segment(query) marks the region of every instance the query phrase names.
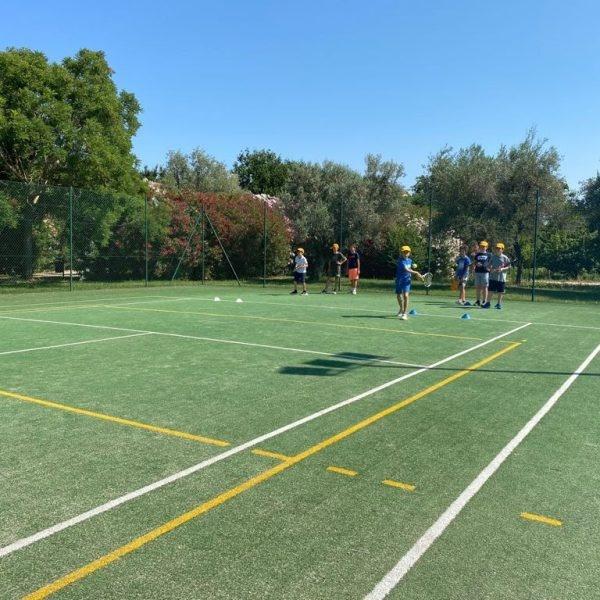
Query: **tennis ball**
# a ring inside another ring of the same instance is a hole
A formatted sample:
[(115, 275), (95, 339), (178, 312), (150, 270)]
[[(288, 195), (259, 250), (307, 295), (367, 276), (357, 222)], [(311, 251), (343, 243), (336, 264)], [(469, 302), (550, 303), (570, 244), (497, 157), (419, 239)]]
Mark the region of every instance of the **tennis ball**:
[(418, 267), (419, 266), (415, 263), (412, 264), (414, 265), (412, 265), (414, 269), (417, 269)]

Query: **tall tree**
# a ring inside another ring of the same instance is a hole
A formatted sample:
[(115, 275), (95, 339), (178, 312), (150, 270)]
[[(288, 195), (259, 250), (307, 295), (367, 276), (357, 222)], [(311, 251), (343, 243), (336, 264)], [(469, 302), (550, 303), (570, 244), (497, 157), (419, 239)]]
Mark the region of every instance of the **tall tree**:
[[(0, 53), (0, 179), (9, 179), (28, 183), (27, 194), (18, 197), (19, 231), (17, 237), (21, 240), (23, 260), (20, 269), (22, 276), (31, 277), (36, 251), (34, 233), (46, 217), (53, 214), (65, 217), (64, 203), (60, 205), (43, 189), (48, 185), (69, 185), (128, 193), (140, 192), (143, 188), (132, 150), (132, 138), (138, 130), (140, 106), (133, 94), (118, 90), (112, 79), (112, 72), (102, 52), (83, 50), (59, 63), (50, 63), (42, 53), (24, 49), (10, 49)], [(101, 212), (95, 211), (95, 220), (116, 209), (113, 202), (104, 204)]]
[(257, 194), (267, 194), (273, 196), (277, 196), (282, 192), (288, 176), (288, 165), (274, 152), (267, 149), (250, 151), (248, 148), (238, 154), (233, 170), (238, 176), (240, 184), (243, 188)]
[(190, 154), (186, 155), (179, 151), (169, 152), (166, 165), (161, 172), (161, 180), (170, 187), (176, 190), (190, 190), (207, 193), (232, 193), (240, 191), (237, 175), (230, 173), (225, 165), (199, 148), (195, 148)]

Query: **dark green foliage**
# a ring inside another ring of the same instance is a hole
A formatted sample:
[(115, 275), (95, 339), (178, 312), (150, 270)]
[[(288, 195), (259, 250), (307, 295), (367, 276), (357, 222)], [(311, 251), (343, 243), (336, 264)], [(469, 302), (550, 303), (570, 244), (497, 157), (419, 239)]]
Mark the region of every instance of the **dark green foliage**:
[(282, 191), (288, 178), (288, 165), (273, 151), (265, 149), (251, 151), (245, 148), (238, 156), (233, 169), (234, 173), (238, 176), (241, 187), (256, 194), (266, 194), (277, 197)]

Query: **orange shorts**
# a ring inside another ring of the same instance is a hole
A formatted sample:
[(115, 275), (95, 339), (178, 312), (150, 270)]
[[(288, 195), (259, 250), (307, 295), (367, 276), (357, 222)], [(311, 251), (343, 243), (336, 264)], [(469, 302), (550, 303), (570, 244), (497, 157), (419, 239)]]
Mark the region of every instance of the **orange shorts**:
[(358, 280), (359, 278), (359, 272), (358, 268), (354, 268), (352, 269), (348, 269), (348, 278), (351, 280)]

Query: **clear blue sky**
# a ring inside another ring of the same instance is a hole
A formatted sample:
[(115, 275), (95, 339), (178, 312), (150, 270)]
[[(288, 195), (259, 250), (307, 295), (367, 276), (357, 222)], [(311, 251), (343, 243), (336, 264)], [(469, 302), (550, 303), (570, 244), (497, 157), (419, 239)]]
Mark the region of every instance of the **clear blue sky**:
[(365, 153), (373, 152), (404, 163), (407, 173), (404, 184), (411, 185), (430, 155), (446, 145), (458, 148), (478, 141), (489, 151), (520, 141), (531, 126), (558, 148), (563, 158), (563, 173), (572, 186), (600, 170), (600, 3), (595, 0), (502, 0), (494, 3), (477, 0), (408, 0), (295, 0), (166, 1), (36, 2), (4, 3), (0, 25), (0, 46), (30, 47), (43, 51), (52, 60), (59, 60), (83, 47), (105, 50), (119, 87), (134, 92), (143, 106), (142, 127), (135, 140), (135, 152), (143, 164), (163, 163), (168, 149), (188, 151), (198, 145), (230, 166), (240, 149), (268, 147), (289, 158), (318, 161), (331, 158), (361, 170)]

